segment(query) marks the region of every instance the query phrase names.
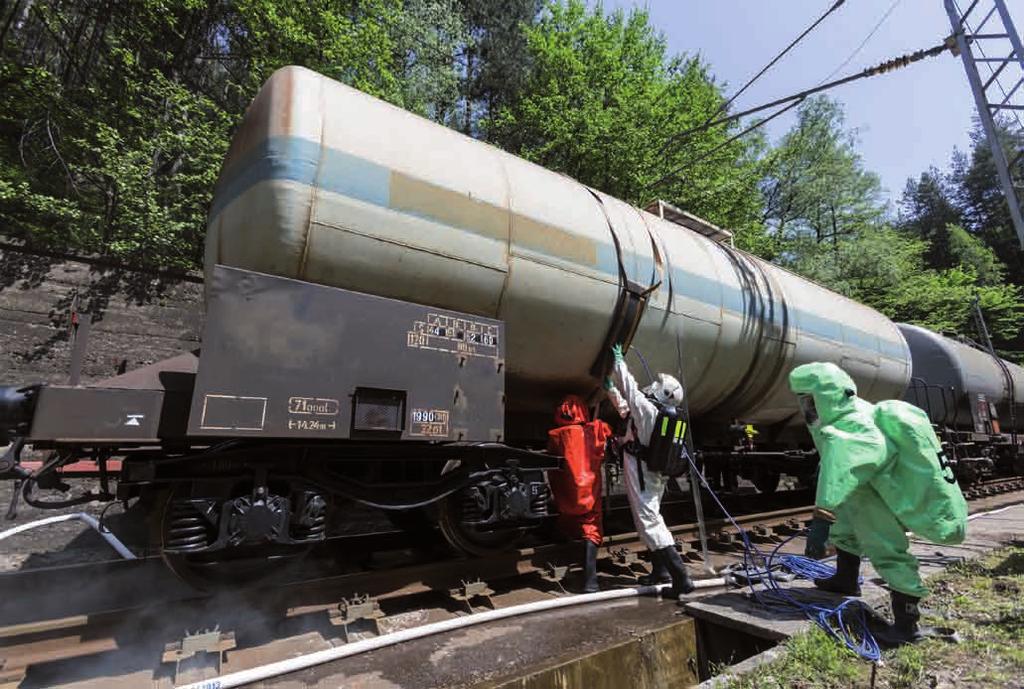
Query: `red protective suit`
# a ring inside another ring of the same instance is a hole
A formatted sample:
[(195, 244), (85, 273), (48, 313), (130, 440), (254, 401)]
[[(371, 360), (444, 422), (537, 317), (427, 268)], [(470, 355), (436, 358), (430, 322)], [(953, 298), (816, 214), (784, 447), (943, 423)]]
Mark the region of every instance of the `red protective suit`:
[(555, 413), (556, 428), (549, 431), (548, 452), (565, 457), (565, 469), (548, 474), (555, 502), (559, 512), (559, 527), (567, 536), (575, 538), (581, 537), (598, 545), (602, 542), (601, 468), (604, 457), (606, 440), (613, 435), (610, 426), (601, 420), (590, 421), (583, 401), (575, 395), (568, 395), (558, 406)]

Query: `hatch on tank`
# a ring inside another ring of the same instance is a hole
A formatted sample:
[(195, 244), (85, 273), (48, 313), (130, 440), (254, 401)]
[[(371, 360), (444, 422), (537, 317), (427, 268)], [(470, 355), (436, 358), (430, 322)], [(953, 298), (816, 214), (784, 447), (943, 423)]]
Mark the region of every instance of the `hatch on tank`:
[(643, 209), (663, 219), (694, 231), (718, 243), (726, 243), (734, 247), (733, 233), (662, 200), (658, 199), (649, 204)]

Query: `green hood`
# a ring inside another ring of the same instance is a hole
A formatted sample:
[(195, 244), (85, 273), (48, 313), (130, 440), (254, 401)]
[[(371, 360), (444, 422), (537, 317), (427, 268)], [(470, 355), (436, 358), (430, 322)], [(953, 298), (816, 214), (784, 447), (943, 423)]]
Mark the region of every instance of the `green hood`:
[(856, 385), (850, 376), (835, 364), (824, 362), (815, 362), (799, 366), (790, 373), (789, 380), (791, 390), (798, 395), (809, 394), (813, 396), (818, 415), (822, 426), (829, 425), (839, 418), (856, 410)]

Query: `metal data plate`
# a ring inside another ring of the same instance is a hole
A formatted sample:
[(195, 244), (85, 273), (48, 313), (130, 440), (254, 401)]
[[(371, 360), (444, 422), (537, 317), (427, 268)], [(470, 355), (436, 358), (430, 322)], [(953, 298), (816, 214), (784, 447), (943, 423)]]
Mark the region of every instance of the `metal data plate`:
[(190, 436), (241, 436), (331, 439), (352, 437), (482, 441), (502, 439), (504, 409), (504, 333), (501, 321), (217, 265), (207, 286), (207, 316), (189, 424)]

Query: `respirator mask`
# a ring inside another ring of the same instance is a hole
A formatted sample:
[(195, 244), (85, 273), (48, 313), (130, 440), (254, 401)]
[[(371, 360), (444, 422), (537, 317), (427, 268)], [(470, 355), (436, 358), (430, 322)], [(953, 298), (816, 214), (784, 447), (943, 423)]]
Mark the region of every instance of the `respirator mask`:
[(808, 394), (798, 395), (799, 405), (807, 425), (813, 427), (818, 423), (819, 417), (814, 400), (813, 396)]

